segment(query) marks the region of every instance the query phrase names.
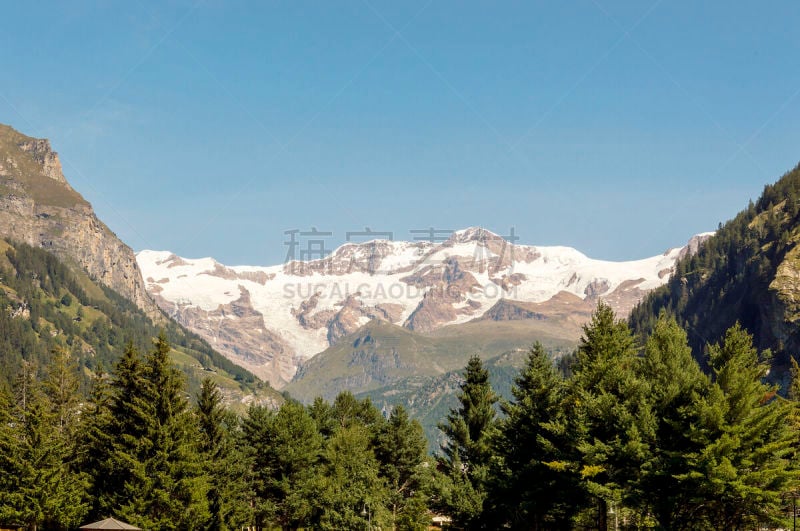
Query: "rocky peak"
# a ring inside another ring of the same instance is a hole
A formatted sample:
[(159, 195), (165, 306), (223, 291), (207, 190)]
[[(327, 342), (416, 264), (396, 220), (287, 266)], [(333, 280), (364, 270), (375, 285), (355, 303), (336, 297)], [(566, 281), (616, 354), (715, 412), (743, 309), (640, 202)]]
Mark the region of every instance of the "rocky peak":
[(153, 318), (161, 318), (161, 312), (148, 294), (133, 251), (118, 238), (95, 214), (90, 204), (66, 182), (57, 153), (53, 150), (48, 140), (28, 137), (0, 123), (0, 236), (43, 248), (57, 255), (68, 263), (81, 266), (94, 278), (128, 298)]
[(714, 236), (715, 232), (706, 232), (691, 237), (686, 246), (682, 248), (678, 256), (678, 259), (682, 259), (687, 256), (692, 256), (696, 254), (702, 244), (709, 239)]
[(451, 244), (477, 242), (484, 243), (491, 241), (499, 241), (504, 240), (504, 238), (492, 232), (481, 227), (471, 227), (461, 230), (455, 231), (446, 242)]
[(58, 153), (52, 150), (49, 140), (45, 139), (27, 139), (19, 142), (17, 147), (24, 152), (30, 153), (32, 157), (42, 167), (42, 174), (68, 187), (70, 187), (64, 176)]

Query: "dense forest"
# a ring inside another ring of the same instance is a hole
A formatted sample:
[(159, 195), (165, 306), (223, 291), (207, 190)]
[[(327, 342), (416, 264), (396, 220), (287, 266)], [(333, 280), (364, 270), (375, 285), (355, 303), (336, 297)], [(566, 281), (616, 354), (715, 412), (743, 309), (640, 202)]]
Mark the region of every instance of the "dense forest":
[(80, 392), (78, 361), (67, 348), (55, 347), (46, 366), (38, 370), (35, 361), (24, 360), (10, 385), (0, 390), (0, 523), (63, 531), (100, 517), (115, 516), (148, 530), (239, 529), (427, 529), (434, 516), (444, 517), (451, 529), (734, 529), (787, 526), (800, 480), (799, 385), (793, 384), (785, 399), (763, 380), (770, 360), (753, 346), (752, 337), (738, 324), (708, 349), (707, 374), (694, 359), (685, 330), (663, 312), (645, 343), (639, 346), (629, 325), (601, 303), (585, 328), (577, 353), (557, 366), (540, 345), (532, 347), (508, 401), (498, 399), (481, 359), (472, 357), (463, 374), (458, 403), (440, 423), (446, 441), (438, 454), (429, 456), (421, 426), (399, 407), (384, 416), (369, 402), (343, 392), (331, 403), (319, 399), (307, 407), (288, 399), (278, 410), (254, 404), (242, 415), (224, 408), (217, 384), (207, 378), (192, 401), (183, 374), (170, 362), (168, 337), (162, 332), (145, 352), (130, 341), (108, 375), (99, 366), (86, 399)]
[(777, 371), (770, 376), (777, 381), (788, 372), (790, 353), (800, 351), (800, 336), (796, 324), (800, 316), (800, 296), (795, 287), (794, 274), (800, 267), (800, 249), (796, 246), (800, 238), (800, 166), (793, 169), (772, 185), (767, 185), (760, 198), (718, 229), (714, 236), (704, 243), (695, 255), (686, 257), (676, 262), (676, 269), (667, 284), (649, 294), (631, 313), (630, 323), (636, 332), (646, 335), (652, 330), (660, 311), (666, 310), (675, 315), (679, 322), (688, 331), (690, 343), (695, 352), (702, 353), (705, 346), (718, 341), (736, 321), (752, 333), (757, 347), (774, 351)]
[[(70, 267), (48, 252), (23, 244), (0, 240), (0, 361), (0, 380), (10, 385), (12, 377), (22, 369), (23, 360), (40, 370), (47, 366), (55, 350), (68, 350), (73, 361), (81, 368), (79, 379), (82, 390), (87, 391), (91, 378), (91, 373), (101, 366), (109, 368), (120, 358), (127, 342), (132, 341), (139, 350), (149, 348), (149, 338), (157, 335), (162, 327), (171, 344), (207, 371), (219, 371), (234, 380), (248, 393), (261, 383), (249, 372), (217, 353), (201, 338), (165, 318), (163, 323), (155, 324), (139, 309), (129, 301), (112, 290), (92, 280), (78, 268)], [(192, 392), (199, 389), (203, 374), (186, 370)]]

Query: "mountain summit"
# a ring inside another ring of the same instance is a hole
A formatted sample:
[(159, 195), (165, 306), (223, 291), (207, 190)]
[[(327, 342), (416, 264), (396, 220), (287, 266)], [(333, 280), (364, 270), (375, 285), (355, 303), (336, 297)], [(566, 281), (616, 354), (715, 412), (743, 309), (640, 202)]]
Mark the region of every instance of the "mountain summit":
[(41, 248), (54, 253), (69, 263), (74, 263), (87, 270), (90, 275), (132, 301), (152, 318), (161, 313), (146, 291), (133, 251), (116, 236), (95, 214), (90, 204), (70, 186), (64, 176), (58, 154), (52, 149), (48, 140), (28, 137), (5, 125), (0, 124), (0, 236)]
[(571, 247), (545, 247), (513, 244), (498, 235), (477, 226), (453, 232), (445, 242), (377, 240), (345, 244), (324, 258), (308, 261), (293, 261), (269, 267), (226, 266), (211, 258), (185, 259), (166, 251), (141, 251), (137, 256), (148, 290), (163, 310), (213, 344), (223, 354), (279, 387), (290, 382), (299, 365), (374, 320), (385, 321), (418, 334), (430, 334), (440, 329), (478, 320), (491, 322), (532, 320), (565, 323), (562, 334), (574, 341), (595, 302), (602, 297), (623, 316), (648, 292), (667, 281), (678, 258), (692, 251), (709, 235), (697, 236), (688, 247), (672, 249), (660, 255), (635, 261), (617, 262), (591, 259)]

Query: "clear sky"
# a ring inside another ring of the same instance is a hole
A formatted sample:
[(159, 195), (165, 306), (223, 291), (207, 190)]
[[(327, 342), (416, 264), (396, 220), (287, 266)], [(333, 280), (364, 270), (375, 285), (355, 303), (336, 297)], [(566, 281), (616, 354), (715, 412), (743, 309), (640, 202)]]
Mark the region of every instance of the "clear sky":
[(0, 23), (0, 120), (32, 136), (48, 136), (61, 156), (67, 178), (93, 204), (100, 217), (132, 248), (168, 249), (188, 257), (213, 256), (227, 264), (271, 264), (284, 260), (286, 229), (331, 231), (330, 246), (366, 226), (408, 240), (412, 229), (449, 229), (480, 225), (505, 235), (512, 226), (522, 243), (571, 245), (596, 258), (627, 259), (657, 254), (727, 220), (800, 159), (800, 3), (793, 1), (754, 2), (636, 1), (501, 2), (361, 0), (351, 1), (228, 2), (219, 0), (132, 2), (5, 2)]

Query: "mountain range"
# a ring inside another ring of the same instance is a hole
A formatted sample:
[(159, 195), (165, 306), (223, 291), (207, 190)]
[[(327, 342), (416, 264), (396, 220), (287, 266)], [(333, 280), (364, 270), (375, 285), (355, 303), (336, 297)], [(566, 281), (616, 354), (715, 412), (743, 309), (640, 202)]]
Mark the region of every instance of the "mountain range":
[(137, 255), (98, 218), (91, 206), (65, 179), (58, 155), (47, 140), (32, 138), (0, 124), (0, 302), (3, 307), (0, 349), (6, 382), (21, 363), (32, 360), (46, 365), (51, 348), (62, 347), (73, 351), (87, 381), (90, 369), (116, 361), (128, 336), (144, 349), (158, 329), (164, 329), (175, 347), (172, 355), (195, 389), (202, 376), (212, 374), (224, 385), (228, 402), (247, 403), (255, 399), (276, 404), (283, 399), (274, 387), (307, 402), (318, 396), (329, 398), (346, 389), (384, 404), (404, 403), (432, 432), (434, 420), (452, 404), (460, 370), (473, 353), (483, 356), (497, 386), (506, 393), (530, 343), (541, 340), (555, 358), (573, 350), (597, 300), (604, 300), (640, 334), (646, 337), (659, 311), (673, 312), (687, 329), (695, 356), (703, 362), (705, 349), (738, 320), (753, 334), (757, 347), (773, 351), (772, 380), (785, 385), (790, 360), (800, 348), (800, 246), (800, 168), (794, 168), (717, 231), (693, 236), (685, 245), (642, 260), (619, 262), (591, 259), (573, 248), (514, 244), (483, 228), (473, 227), (453, 232), (445, 242), (376, 240), (343, 245), (324, 258), (265, 266), (227, 266), (211, 258), (188, 259), (166, 251), (141, 251)]
[[(695, 252), (710, 233), (694, 236), (687, 244), (641, 260), (618, 262), (592, 259), (570, 247), (518, 245), (482, 228), (473, 227), (453, 232), (445, 242), (376, 240), (342, 245), (325, 258), (267, 266), (226, 266), (211, 258), (193, 259), (180, 257), (168, 251), (141, 251), (136, 255), (148, 292), (166, 314), (201, 336), (227, 357), (279, 388), (285, 387), (302, 398), (312, 398), (315, 391), (325, 396), (345, 388), (360, 392), (405, 376), (416, 370), (418, 374), (443, 373), (462, 365), (470, 352), (492, 357), (515, 348), (525, 348), (538, 338), (548, 338), (553, 346), (574, 344), (598, 299), (603, 299), (624, 317), (645, 294), (669, 280), (676, 260)], [(355, 361), (337, 361), (334, 365), (348, 364), (352, 371), (333, 370), (323, 361), (357, 348), (376, 327), (383, 333), (383, 346), (395, 341), (404, 348), (388, 347), (393, 357), (408, 357), (410, 348), (417, 358), (394, 361), (394, 366), (359, 368)], [(461, 344), (458, 355), (445, 362), (460, 337), (473, 337), (473, 344)], [(511, 341), (494, 341), (498, 336), (515, 338)]]

